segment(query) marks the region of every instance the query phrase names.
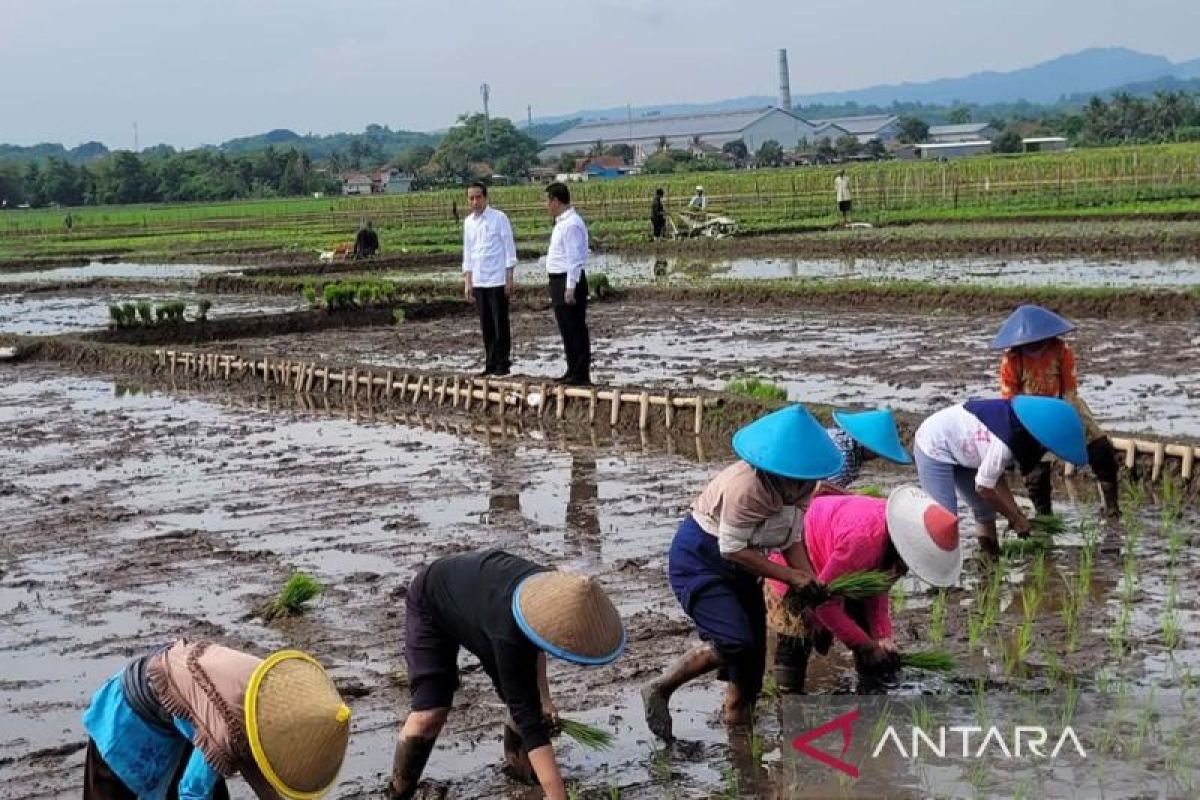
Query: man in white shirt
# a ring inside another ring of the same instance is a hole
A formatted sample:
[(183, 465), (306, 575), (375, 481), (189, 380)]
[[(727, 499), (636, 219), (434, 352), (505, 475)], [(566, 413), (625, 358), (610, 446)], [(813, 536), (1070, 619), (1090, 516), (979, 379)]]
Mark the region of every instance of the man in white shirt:
[(489, 206), (486, 184), (475, 182), (466, 189), (470, 211), (463, 221), (463, 252), (464, 296), (469, 300), (474, 299), (478, 309), (486, 356), (485, 368), (479, 375), (505, 376), (509, 374), (511, 366), (511, 337), (509, 315), (509, 299), (512, 289), (517, 255), (511, 226), (506, 214)]
[(707, 201), (704, 194), (704, 190), (702, 186), (697, 186), (695, 190), (695, 194), (689, 203), (689, 209), (696, 211), (703, 211), (706, 209)]
[(849, 217), (852, 207), (852, 199), (849, 180), (846, 176), (845, 171), (841, 170), (836, 178), (834, 182), (838, 210), (841, 214), (845, 224), (849, 221)]
[(568, 186), (555, 181), (546, 187), (547, 209), (554, 221), (554, 225), (546, 258), (550, 297), (564, 346), (568, 370), (556, 381), (567, 385), (590, 386), (590, 341), (586, 321), (588, 290), (584, 269), (588, 253), (588, 233), (585, 223), (572, 207)]

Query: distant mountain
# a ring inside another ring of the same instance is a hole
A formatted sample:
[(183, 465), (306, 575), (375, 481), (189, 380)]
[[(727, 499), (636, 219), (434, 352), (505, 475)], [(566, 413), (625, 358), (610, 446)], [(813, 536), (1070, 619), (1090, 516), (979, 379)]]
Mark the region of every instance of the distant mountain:
[(23, 163), (40, 162), (52, 157), (64, 160), (74, 165), (82, 165), (103, 157), (110, 152), (102, 143), (92, 141), (82, 144), (75, 148), (67, 149), (61, 144), (44, 143), (25, 147), (13, 145), (0, 144), (0, 162), (16, 162)]
[[(834, 107), (870, 107), (885, 108), (898, 104), (952, 105), (957, 103), (976, 105), (1004, 104), (1022, 101), (1040, 104), (1055, 104), (1065, 97), (1102, 93), (1115, 87), (1149, 82), (1170, 77), (1186, 80), (1200, 76), (1200, 59), (1175, 64), (1163, 56), (1142, 53), (1125, 48), (1091, 48), (1028, 67), (1008, 72), (980, 72), (964, 77), (940, 79), (927, 82), (876, 86), (852, 91), (794, 95), (793, 104), (803, 108), (809, 106)], [(713, 112), (769, 105), (778, 102), (774, 95), (758, 95), (697, 104), (672, 104), (632, 108), (634, 116)], [(585, 110), (534, 121), (548, 123), (574, 118), (595, 119), (624, 119), (629, 110), (625, 107)]]
[(357, 140), (359, 147), (368, 148), (373, 153), (387, 159), (410, 147), (423, 144), (435, 147), (442, 137), (436, 134), (408, 131), (392, 131), (389, 127), (372, 124), (362, 133), (340, 133), (328, 135), (301, 135), (286, 129), (276, 129), (263, 134), (232, 139), (218, 146), (221, 151), (232, 154), (259, 151), (271, 146), (280, 149), (294, 148), (305, 152), (316, 161), (327, 158), (335, 151), (346, 157)]

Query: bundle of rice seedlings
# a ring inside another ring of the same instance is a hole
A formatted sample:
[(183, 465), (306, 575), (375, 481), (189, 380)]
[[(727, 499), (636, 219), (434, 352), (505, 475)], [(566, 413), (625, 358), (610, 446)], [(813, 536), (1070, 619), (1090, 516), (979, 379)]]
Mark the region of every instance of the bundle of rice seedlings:
[(928, 650), (900, 654), (901, 666), (928, 671), (943, 672), (949, 672), (957, 668), (957, 663), (953, 656), (946, 652), (939, 650)]
[(615, 737), (612, 733), (576, 720), (560, 716), (559, 725), (561, 733), (567, 736), (586, 748), (594, 750), (607, 750), (611, 748)]
[(308, 603), (323, 592), (324, 586), (314, 578), (306, 574), (298, 572), (291, 575), (277, 596), (266, 603), (262, 610), (262, 615), (267, 621), (281, 617), (298, 615), (304, 612)]
[(863, 599), (887, 593), (890, 589), (893, 582), (891, 574), (878, 570), (866, 570), (846, 574), (833, 579), (825, 586), (830, 593), (856, 600)]
[(1007, 539), (1003, 542), (1002, 551), (1007, 556), (1021, 556), (1031, 554), (1050, 549), (1053, 545), (1053, 540), (1046, 534), (1035, 534), (1023, 539)]
[(867, 485), (859, 488), (854, 492), (861, 496), (865, 496), (877, 498), (886, 498), (887, 495), (882, 488), (876, 485)]
[(1053, 535), (1061, 534), (1066, 530), (1066, 526), (1061, 517), (1054, 514), (1048, 514), (1044, 515), (1037, 515), (1030, 521), (1033, 532)]

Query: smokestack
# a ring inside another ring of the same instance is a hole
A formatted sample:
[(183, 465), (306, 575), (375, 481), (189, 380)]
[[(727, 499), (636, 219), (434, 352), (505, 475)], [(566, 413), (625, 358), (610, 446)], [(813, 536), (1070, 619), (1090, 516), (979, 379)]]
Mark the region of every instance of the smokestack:
[(786, 49), (782, 48), (779, 51), (779, 97), (778, 104), (780, 108), (786, 111), (791, 111), (791, 99), (789, 73), (787, 55)]

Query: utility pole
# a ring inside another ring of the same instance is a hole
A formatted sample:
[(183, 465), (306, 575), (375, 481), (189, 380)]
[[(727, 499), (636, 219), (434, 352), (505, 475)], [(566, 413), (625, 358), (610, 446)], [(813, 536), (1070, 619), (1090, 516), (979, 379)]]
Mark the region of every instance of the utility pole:
[(133, 134), (134, 146), (133, 150), (135, 154), (139, 152), (138, 129), (138, 125), (135, 120), (133, 123)]
[(484, 119), (485, 144), (490, 150), (490, 119), (489, 110), (490, 88), (486, 82), (480, 85), (480, 93), (483, 101)]
[(527, 105), (527, 130), (532, 128), (532, 114), (531, 105)]

